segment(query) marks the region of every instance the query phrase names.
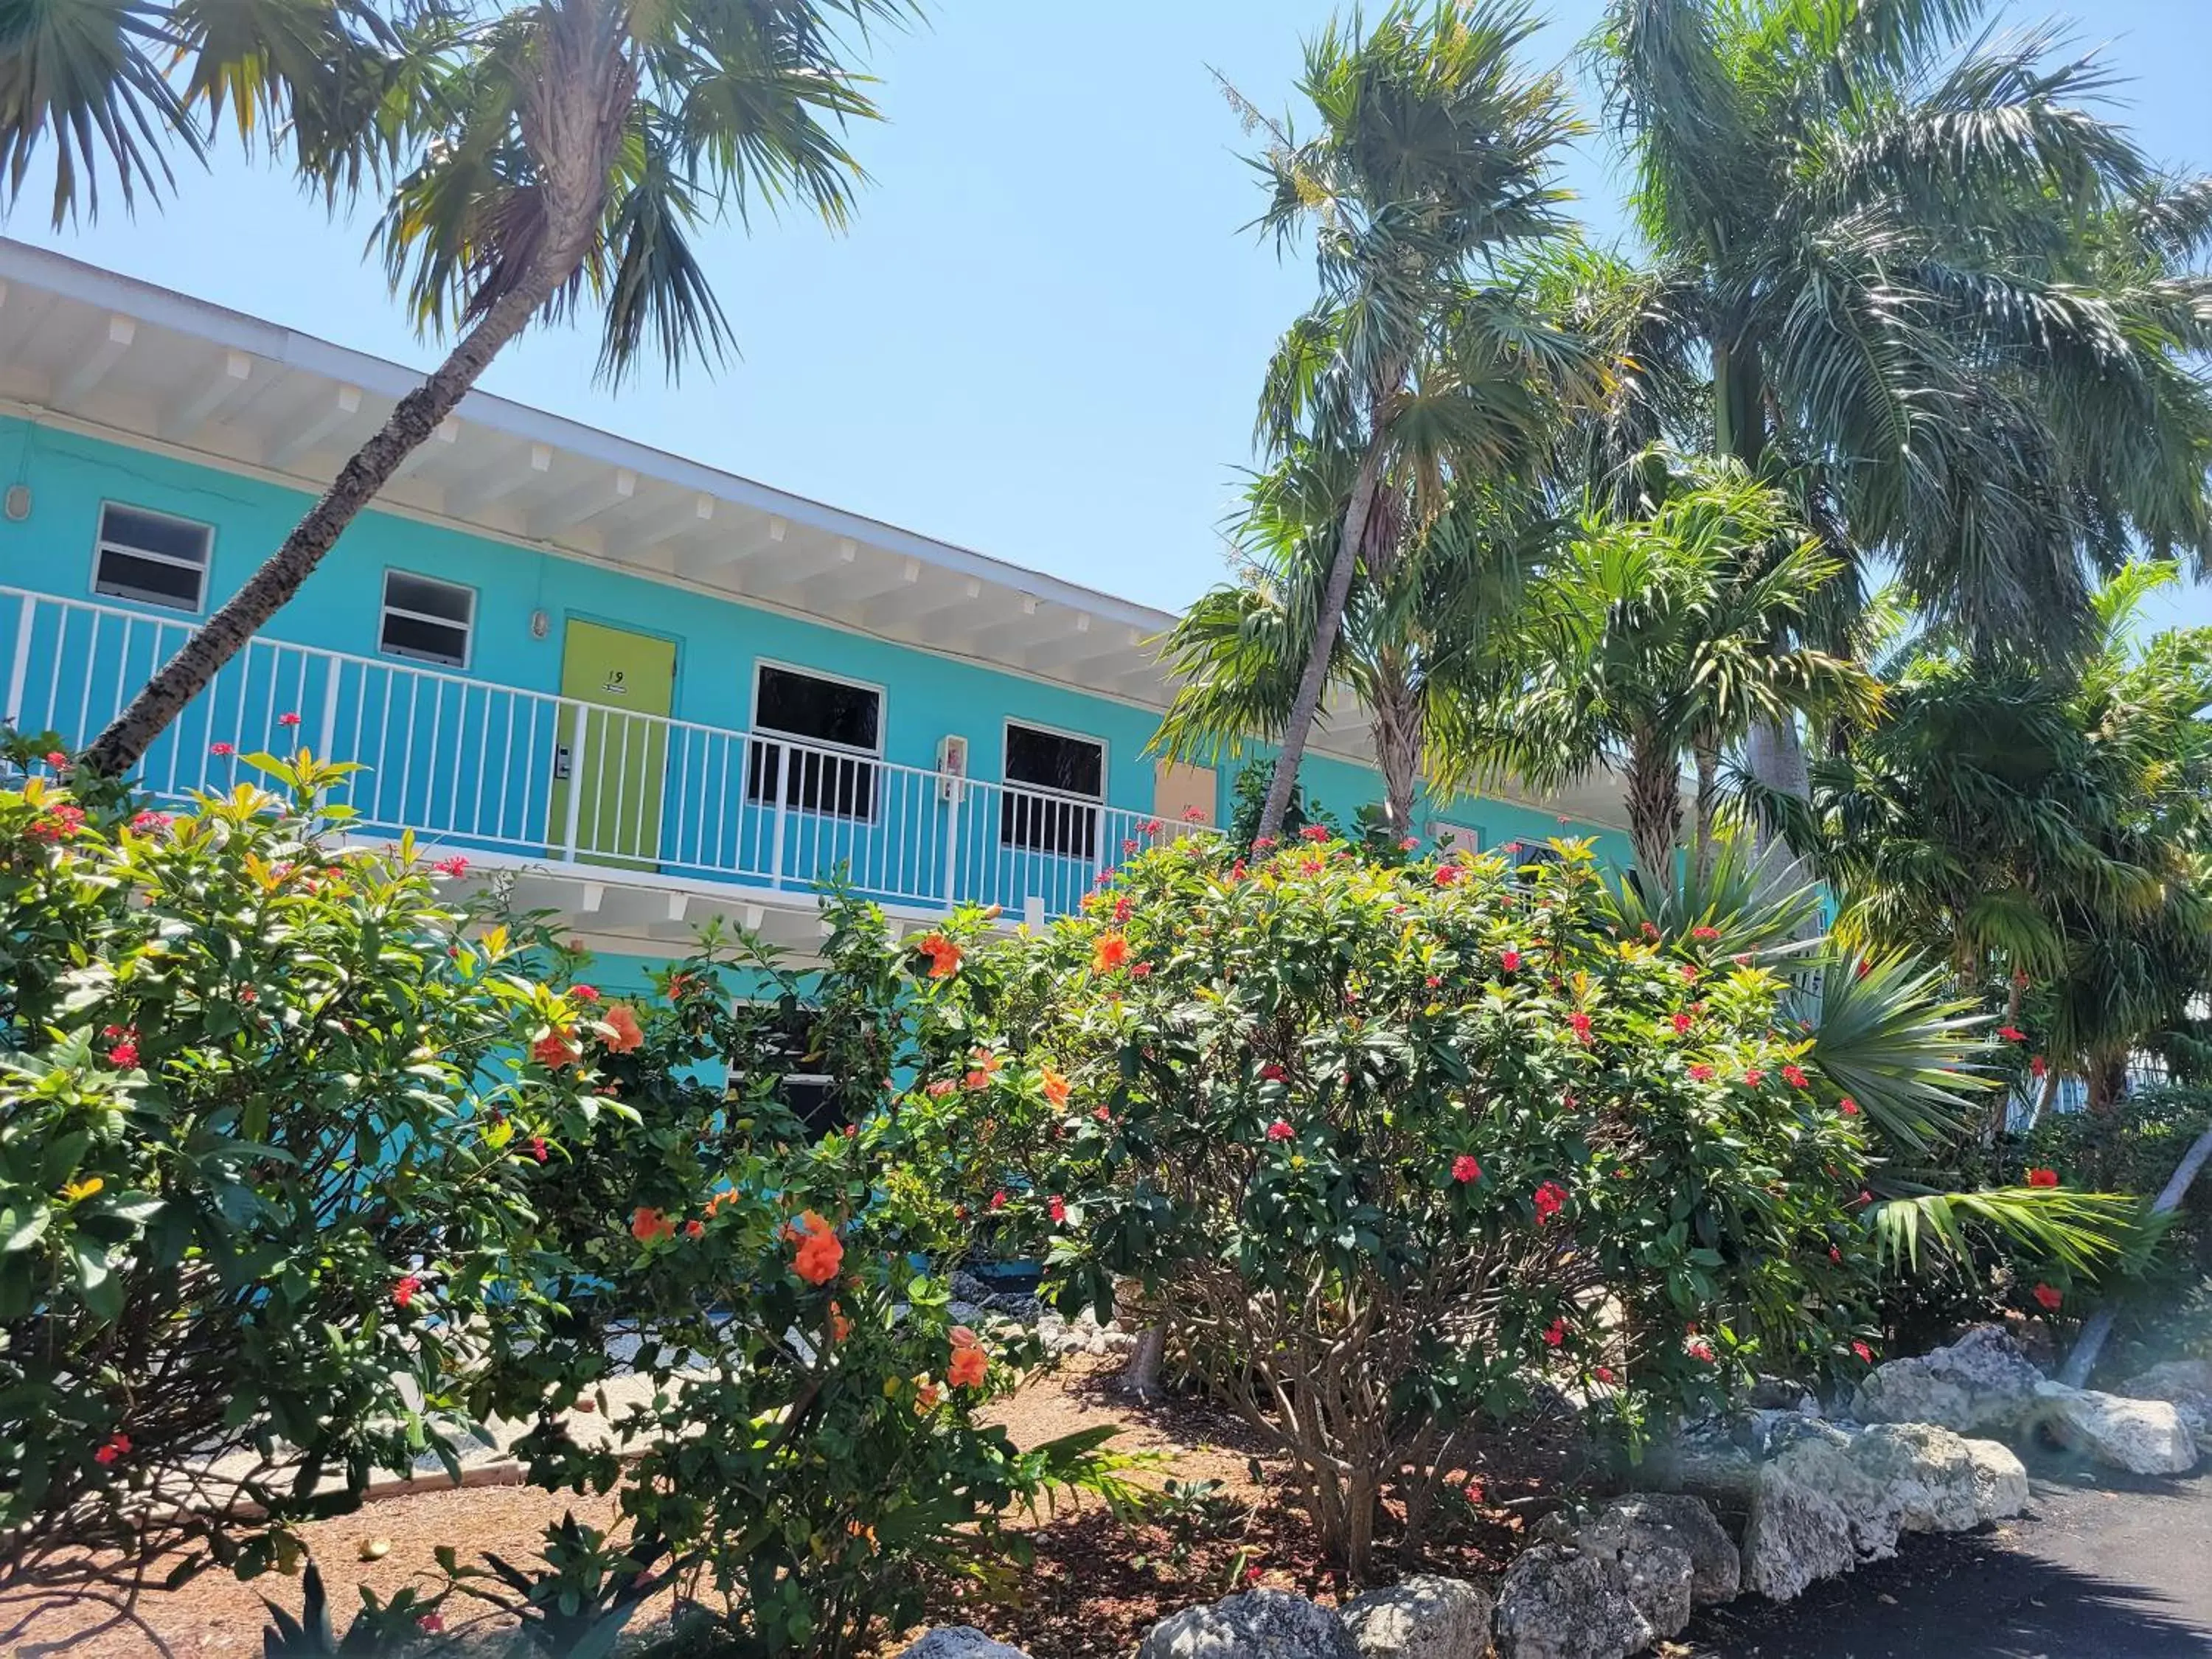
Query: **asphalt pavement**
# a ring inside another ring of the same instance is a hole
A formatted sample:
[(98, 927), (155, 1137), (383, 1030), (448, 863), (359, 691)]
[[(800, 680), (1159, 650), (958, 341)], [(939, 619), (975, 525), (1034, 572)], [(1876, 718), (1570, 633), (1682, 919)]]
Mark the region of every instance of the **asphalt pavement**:
[(1780, 1607), (1751, 1596), (1699, 1615), (1683, 1638), (1697, 1659), (2212, 1659), (2212, 1470), (2176, 1481), (2094, 1473), (2051, 1455), (2030, 1459), (2032, 1502), (2027, 1514), (1977, 1534), (1905, 1538), (1897, 1558), (1814, 1586), (1796, 1601)]

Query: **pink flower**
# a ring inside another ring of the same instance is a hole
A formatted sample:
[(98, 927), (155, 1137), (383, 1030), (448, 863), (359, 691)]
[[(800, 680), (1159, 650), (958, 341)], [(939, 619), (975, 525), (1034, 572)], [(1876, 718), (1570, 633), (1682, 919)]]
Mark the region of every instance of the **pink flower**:
[(1401, 839), (1399, 844), (1400, 850), (1403, 852), (1412, 852), (1417, 849), (1419, 844), (1417, 837), (1408, 836)]
[(1463, 1489), (1464, 1497), (1470, 1504), (1480, 1504), (1485, 1501), (1486, 1491), (1484, 1483), (1478, 1478), (1469, 1478)]
[(1257, 837), (1251, 844), (1254, 851), (1261, 851), (1271, 849), (1279, 844), (1276, 837)]
[(1440, 887), (1449, 887), (1457, 882), (1460, 872), (1456, 865), (1444, 864), (1437, 866), (1434, 873), (1434, 884)]
[(1148, 836), (1157, 836), (1162, 832), (1164, 826), (1161, 820), (1156, 817), (1147, 820), (1141, 827), (1142, 833)]
[(1845, 1095), (1838, 1101), (1838, 1109), (1844, 1116), (1855, 1116), (1860, 1114), (1862, 1109), (1853, 1097)]
[(1262, 1081), (1280, 1082), (1285, 1080), (1286, 1073), (1282, 1066), (1272, 1061), (1261, 1065), (1258, 1075)]
[(1263, 1576), (1262, 1568), (1255, 1563), (1247, 1566), (1244, 1574), (1244, 1582), (1249, 1585), (1257, 1585), (1261, 1582)]
[(1182, 817), (1185, 821), (1190, 823), (1202, 822), (1205, 817), (1205, 809), (1196, 805), (1193, 805), (1185, 809)]
[(422, 1614), (417, 1620), (418, 1628), (427, 1634), (435, 1634), (443, 1632), (446, 1627), (442, 1616), (435, 1613)]
[(1543, 1339), (1547, 1345), (1555, 1348), (1563, 1345), (1566, 1335), (1566, 1328), (1564, 1318), (1556, 1318), (1543, 1334)]
[(2059, 1176), (2055, 1170), (2045, 1167), (2033, 1167), (2026, 1171), (2026, 1183), (2032, 1188), (2057, 1188), (2059, 1184)]
[(139, 1060), (139, 1052), (135, 1044), (127, 1041), (117, 1042), (110, 1050), (107, 1056), (111, 1063), (120, 1068), (130, 1068), (137, 1066)]
[(1441, 977), (1435, 975), (1425, 976), (1425, 988), (1432, 989), (1440, 988), (1443, 982)]
[(1271, 1141), (1279, 1142), (1292, 1139), (1296, 1133), (1293, 1128), (1285, 1120), (1277, 1119), (1269, 1124), (1266, 1131), (1267, 1138)]
[(1863, 1363), (1872, 1364), (1874, 1357), (1873, 1352), (1869, 1346), (1863, 1340), (1854, 1340), (1851, 1344), (1851, 1349), (1856, 1357)]
[(1554, 1182), (1547, 1180), (1540, 1184), (1531, 1197), (1540, 1224), (1547, 1221), (1563, 1208), (1567, 1197), (1565, 1189)]
[(301, 717), (298, 713), (288, 711), (280, 714), (277, 718), (277, 724), (283, 727), (296, 727), (301, 725)]
[(570, 986), (568, 995), (574, 1000), (586, 1002), (597, 1002), (601, 995), (596, 988), (588, 984), (579, 983)]
[(1055, 1224), (1065, 1222), (1067, 1212), (1064, 1199), (1057, 1194), (1050, 1197), (1048, 1206), (1049, 1218)]
[(1646, 920), (1641, 923), (1640, 930), (1642, 937), (1648, 941), (1658, 941), (1662, 936), (1661, 931), (1655, 922)]
[(146, 809), (136, 814), (131, 821), (131, 828), (142, 833), (156, 833), (167, 830), (173, 821), (169, 814)]
[(235, 745), (228, 742), (217, 742), (210, 745), (210, 754), (217, 757), (229, 757), (236, 753)]
[(431, 867), (434, 872), (453, 878), (459, 878), (465, 874), (468, 867), (468, 860), (462, 855), (455, 854), (434, 862)]
[(1764, 1072), (1756, 1068), (1751, 1068), (1745, 1073), (1744, 1082), (1747, 1086), (1755, 1088), (1760, 1086), (1764, 1079)]
[(1712, 1081), (1716, 1074), (1715, 1067), (1708, 1063), (1699, 1062), (1692, 1064), (1688, 1068), (1688, 1074), (1692, 1080), (1702, 1082)]
[(1702, 1363), (1711, 1364), (1714, 1358), (1714, 1352), (1710, 1344), (1700, 1337), (1688, 1343), (1686, 1351), (1690, 1357)]
[(70, 758), (65, 752), (59, 750), (49, 751), (45, 757), (46, 763), (52, 769), (57, 771), (65, 770), (70, 766)]
[(927, 1085), (926, 1093), (932, 1098), (941, 1099), (951, 1094), (959, 1085), (951, 1079), (939, 1079)]
[(395, 1307), (404, 1310), (410, 1306), (414, 1297), (421, 1287), (422, 1281), (415, 1275), (406, 1275), (396, 1281), (392, 1291), (392, 1300)]
[(1698, 976), (1698, 969), (1695, 963), (1685, 963), (1680, 965), (1680, 973), (1685, 982), (1694, 982)]
[(1587, 1045), (1591, 1040), (1592, 1019), (1587, 1012), (1577, 1010), (1569, 1015), (1569, 1023), (1577, 1042)]
[(994, 1212), (1006, 1207), (1009, 1197), (1003, 1188), (994, 1192), (988, 1202), (988, 1208)]
[(1677, 1012), (1671, 1018), (1672, 1027), (1678, 1035), (1686, 1035), (1692, 1028), (1693, 1022), (1692, 1017), (1686, 1012)]
[(1114, 910), (1114, 919), (1118, 923), (1125, 922), (1129, 920), (1133, 907), (1130, 898), (1124, 895), (1117, 899)]
[(1785, 1082), (1793, 1088), (1803, 1089), (1809, 1086), (1809, 1080), (1807, 1074), (1802, 1069), (1793, 1064), (1786, 1064), (1781, 1069), (1781, 1073)]
[(1454, 1181), (1462, 1184), (1470, 1183), (1480, 1178), (1481, 1171), (1480, 1164), (1472, 1155), (1462, 1154), (1455, 1158), (1451, 1169), (1451, 1175)]
[(127, 1435), (119, 1432), (112, 1436), (94, 1453), (94, 1461), (103, 1467), (110, 1467), (131, 1449), (131, 1442)]
[(1133, 977), (1142, 978), (1148, 976), (1153, 969), (1150, 962), (1139, 961), (1131, 965), (1130, 971)]
[(532, 1136), (529, 1143), (529, 1149), (533, 1158), (538, 1164), (543, 1164), (548, 1161), (549, 1153), (545, 1139), (541, 1136)]
[(1140, 850), (1140, 842), (1132, 838), (1122, 841), (1121, 850), (1125, 855), (1133, 855)]
[(1507, 974), (1517, 973), (1522, 966), (1522, 957), (1517, 949), (1507, 948), (1500, 953), (1499, 964), (1501, 971)]
[(2046, 1283), (2039, 1283), (2035, 1285), (2032, 1293), (2035, 1301), (2048, 1312), (2057, 1312), (2061, 1306), (2063, 1299), (2062, 1292)]
[(2008, 1024), (1999, 1028), (1996, 1034), (2002, 1038), (2016, 1042), (2024, 1042), (2027, 1040), (2026, 1033), (2013, 1024)]
[(2031, 1074), (2039, 1080), (2047, 1075), (2049, 1069), (2048, 1063), (2045, 1057), (2040, 1054), (2032, 1057), (2030, 1063)]
[(1698, 942), (1711, 942), (1717, 940), (1721, 936), (1719, 929), (1708, 925), (1701, 924), (1692, 927), (1690, 936)]
[(1301, 838), (1312, 842), (1325, 842), (1330, 838), (1330, 831), (1324, 826), (1318, 824), (1309, 824), (1303, 827), (1299, 832)]

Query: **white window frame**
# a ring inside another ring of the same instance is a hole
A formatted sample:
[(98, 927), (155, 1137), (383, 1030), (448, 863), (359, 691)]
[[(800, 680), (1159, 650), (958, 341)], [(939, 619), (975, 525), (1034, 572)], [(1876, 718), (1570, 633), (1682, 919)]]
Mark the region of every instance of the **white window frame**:
[[(1006, 806), (1001, 809), (997, 845), (1005, 851), (1048, 857), (1097, 860), (1107, 843), (1105, 818), (1110, 781), (1110, 748), (1105, 738), (1009, 715), (1002, 720), (1000, 776), (1003, 799), (1010, 806), (1018, 797), (1066, 803), (1073, 807), (1091, 810), (1095, 815), (1091, 829), (1091, 850), (1089, 854), (1024, 845), (1007, 833)], [(1094, 798), (1049, 787), (1014, 781), (1008, 775), (1012, 729), (1018, 725), (1029, 731), (1097, 746), (1101, 762), (1099, 792)]]
[[(472, 664), (475, 619), (478, 599), (477, 589), (467, 584), (454, 582), (399, 567), (386, 566), (384, 570), (380, 595), (376, 643), (379, 653), (398, 660), (467, 672)], [(407, 619), (447, 629), (456, 626), (453, 619), (393, 605), (390, 598), (390, 579), (395, 574), (468, 595), (468, 617), (460, 625), (463, 634), (463, 650), (459, 663), (392, 648), (386, 642), (386, 621), (395, 614)]]
[[(1107, 739), (1094, 734), (1059, 727), (1041, 721), (1009, 716), (1003, 718), (1000, 779), (1006, 788), (1103, 806), (1107, 805), (1111, 752)], [(1038, 733), (1097, 746), (1100, 756), (1100, 793), (1095, 797), (1085, 796), (1073, 792), (1012, 780), (1008, 774), (1011, 734), (1015, 725)]]
[[(773, 659), (756, 659), (749, 713), (752, 733), (777, 741), (883, 760), (887, 737), (889, 699), (884, 685), (823, 671), (817, 668)], [(878, 700), (878, 727), (875, 746), (870, 749), (817, 738), (766, 724), (760, 716), (762, 671), (769, 669), (875, 694)]]
[[(212, 564), (215, 534), (214, 525), (115, 498), (103, 498), (99, 505), (89, 586), (94, 595), (190, 615), (204, 615)], [(112, 593), (100, 587), (103, 557), (111, 550), (123, 556), (181, 568), (195, 568), (190, 562), (161, 552), (110, 540), (106, 533), (106, 516), (110, 507), (202, 532), (204, 553), (197, 567), (199, 580), (194, 602), (187, 607), (162, 598), (149, 598), (139, 593)]]

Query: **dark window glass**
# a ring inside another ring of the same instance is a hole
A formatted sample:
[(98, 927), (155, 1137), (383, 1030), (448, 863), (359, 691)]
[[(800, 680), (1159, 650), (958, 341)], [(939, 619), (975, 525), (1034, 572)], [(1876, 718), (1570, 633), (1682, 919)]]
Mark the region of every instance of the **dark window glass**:
[(379, 647), (386, 653), (458, 666), (466, 665), (475, 596), (473, 590), (399, 571), (386, 572)]
[[(771, 1093), (817, 1134), (842, 1128), (848, 1117), (842, 1109), (835, 1079), (813, 1068), (821, 1065), (821, 1057), (813, 1051), (817, 1011), (799, 1006), (783, 1016), (777, 1028), (765, 1034), (762, 1045), (773, 1079)], [(729, 1082), (732, 1094), (743, 1093), (752, 1079), (748, 1073), (733, 1073)]]
[[(872, 759), (778, 741), (770, 736), (756, 736), (749, 745), (747, 793), (749, 800), (858, 819), (872, 819), (878, 769)], [(759, 671), (756, 727), (811, 743), (872, 750), (879, 733), (880, 696), (875, 690), (819, 678), (793, 671), (765, 666)]]
[(878, 691), (765, 665), (759, 670), (755, 726), (808, 741), (873, 751), (878, 744), (880, 696)]
[(111, 503), (101, 509), (94, 585), (96, 592), (189, 611), (201, 609), (212, 532), (206, 526)]
[[(1095, 801), (1103, 798), (1103, 745), (1096, 742), (1012, 724), (1007, 726), (1006, 779), (1010, 787), (1001, 797), (1001, 840), (1004, 846), (1089, 860), (1097, 859), (1100, 815), (1095, 805), (1060, 797), (1077, 794)], [(1056, 792), (1050, 795), (1024, 793), (1032, 789)]]

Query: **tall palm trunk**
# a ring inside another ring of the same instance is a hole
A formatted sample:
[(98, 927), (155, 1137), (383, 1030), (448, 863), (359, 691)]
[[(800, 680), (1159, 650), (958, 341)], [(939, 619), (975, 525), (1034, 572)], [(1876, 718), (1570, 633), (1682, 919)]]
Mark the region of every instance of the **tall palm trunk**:
[(1701, 738), (1693, 744), (1696, 774), (1694, 842), (1694, 869), (1701, 886), (1712, 874), (1717, 852), (1716, 831), (1719, 798), (1718, 774), (1719, 750), (1710, 739)]
[(1345, 515), (1309, 655), (1283, 730), (1280, 747), (1258, 826), (1259, 837), (1278, 837), (1328, 675), (1329, 666), (1346, 608), (1382, 470), (1387, 437), (1378, 423), (1359, 469)]
[[(2114, 1310), (2109, 1303), (2099, 1307), (2084, 1326), (2062, 1370), (2061, 1381), (2077, 1389), (2085, 1386), (2096, 1364), (2114, 1322)], [(2212, 1160), (2212, 1128), (2206, 1129), (2190, 1147), (2151, 1206), (2149, 1213), (2154, 1217), (2176, 1210), (2201, 1170)]]
[(1420, 697), (1401, 661), (1394, 659), (1382, 663), (1370, 693), (1371, 730), (1384, 788), (1384, 817), (1393, 839), (1411, 836), (1424, 747), (1424, 712)]
[(1671, 747), (1640, 735), (1632, 743), (1626, 780), (1632, 846), (1638, 866), (1661, 891), (1673, 882), (1675, 849), (1680, 842), (1682, 819), (1678, 761)]
[(137, 764), (160, 734), (298, 591), (344, 531), (459, 403), (498, 354), (580, 269), (596, 233), (610, 169), (635, 97), (635, 70), (621, 52), (617, 18), (590, 0), (570, 0), (557, 7), (546, 59), (521, 118), (522, 130), (541, 170), (542, 225), (520, 275), (489, 302), (434, 372), (398, 402), (383, 425), (361, 447), (278, 549), (149, 681), (79, 758), (94, 773), (118, 777)]

